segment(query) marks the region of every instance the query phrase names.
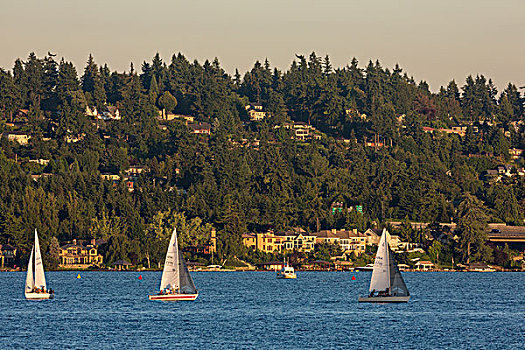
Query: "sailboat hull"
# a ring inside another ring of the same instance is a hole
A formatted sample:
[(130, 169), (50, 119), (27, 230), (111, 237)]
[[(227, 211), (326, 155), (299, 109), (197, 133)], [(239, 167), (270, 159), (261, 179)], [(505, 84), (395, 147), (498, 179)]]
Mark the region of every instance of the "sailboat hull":
[(29, 300), (41, 300), (52, 299), (54, 298), (54, 294), (46, 293), (25, 293), (25, 298)]
[(166, 301), (193, 301), (198, 297), (198, 293), (194, 294), (175, 294), (159, 295), (161, 294), (153, 295), (149, 295), (149, 300)]
[(377, 296), (375, 297), (359, 297), (358, 300), (359, 302), (380, 303), (406, 303), (410, 300), (410, 296)]

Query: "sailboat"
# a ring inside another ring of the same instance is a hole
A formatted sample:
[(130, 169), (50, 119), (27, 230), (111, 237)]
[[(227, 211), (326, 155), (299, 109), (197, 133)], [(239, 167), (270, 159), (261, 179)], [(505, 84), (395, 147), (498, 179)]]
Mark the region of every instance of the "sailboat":
[(403, 279), (388, 243), (389, 234), (387, 230), (383, 229), (382, 235), (379, 243), (372, 274), (368, 297), (359, 297), (357, 301), (362, 302), (397, 303), (407, 302), (410, 298), (410, 294), (406, 285)]
[(53, 299), (54, 297), (54, 291), (46, 289), (45, 275), (40, 250), (39, 241), (36, 228), (35, 231), (35, 242), (31, 252), (27, 272), (25, 287), (25, 297), (30, 300)]
[(167, 252), (161, 280), (160, 289), (159, 293), (154, 295), (149, 295), (149, 300), (174, 301), (194, 301), (198, 296), (198, 292), (195, 286), (183, 257), (182, 253), (178, 247), (178, 243), (176, 230), (174, 228), (170, 241)]

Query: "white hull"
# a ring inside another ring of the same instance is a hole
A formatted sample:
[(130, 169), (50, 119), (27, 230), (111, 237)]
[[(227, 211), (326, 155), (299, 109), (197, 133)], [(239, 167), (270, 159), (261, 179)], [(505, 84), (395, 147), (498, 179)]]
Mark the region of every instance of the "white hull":
[(54, 298), (54, 294), (46, 293), (25, 293), (25, 298), (29, 300), (41, 300), (52, 299)]
[(409, 301), (410, 297), (411, 296), (376, 296), (374, 297), (359, 297), (358, 300), (360, 302), (381, 303), (405, 303)]
[(149, 300), (168, 301), (193, 301), (198, 297), (198, 293), (194, 294), (168, 294), (160, 295), (162, 294), (150, 295), (148, 296)]
[(287, 273), (278, 273), (277, 276), (278, 279), (296, 279), (297, 277), (297, 276), (294, 272), (293, 274)]

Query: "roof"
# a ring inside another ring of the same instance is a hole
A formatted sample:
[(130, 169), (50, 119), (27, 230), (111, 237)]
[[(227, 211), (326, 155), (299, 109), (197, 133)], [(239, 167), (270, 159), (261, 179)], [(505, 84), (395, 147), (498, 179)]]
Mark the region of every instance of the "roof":
[(259, 264), (257, 265), (284, 265), (284, 262), (280, 261), (272, 261), (268, 262)]
[(428, 261), (419, 261), (415, 264), (418, 265), (435, 265), (432, 262)]
[(108, 111), (112, 114), (114, 114), (118, 109), (117, 107), (113, 106), (108, 106), (106, 107)]
[(489, 235), (493, 236), (496, 235), (525, 235), (525, 226), (511, 226), (499, 225), (501, 226), (497, 226), (497, 228), (493, 227), (489, 233)]
[(374, 234), (378, 236), (381, 236), (382, 234), (382, 229), (376, 228), (372, 228), (368, 229), (365, 233), (365, 234), (369, 233), (367, 234)]
[(27, 135), (27, 136), (31, 134), (29, 132), (19, 131), (6, 131), (5, 130), (4, 135)]
[(8, 244), (0, 244), (0, 250), (16, 250), (16, 248)]
[(332, 238), (347, 239), (351, 237), (365, 237), (364, 233), (355, 232), (351, 230), (324, 230), (314, 233), (311, 234), (319, 238)]
[(194, 130), (206, 130), (211, 129), (211, 125), (209, 123), (203, 122), (199, 122), (201, 123), (189, 124), (188, 123), (188, 127), (189, 127)]
[(317, 232), (311, 234), (319, 238), (339, 238), (333, 231), (329, 230), (324, 230)]
[(479, 262), (474, 262), (476, 263), (471, 263), (467, 266), (470, 268), (490, 268), (490, 266), (485, 263)]
[(68, 244), (66, 244), (60, 247), (60, 249), (64, 249), (63, 250), (74, 247), (85, 249), (87, 248), (80, 245), (71, 243)]

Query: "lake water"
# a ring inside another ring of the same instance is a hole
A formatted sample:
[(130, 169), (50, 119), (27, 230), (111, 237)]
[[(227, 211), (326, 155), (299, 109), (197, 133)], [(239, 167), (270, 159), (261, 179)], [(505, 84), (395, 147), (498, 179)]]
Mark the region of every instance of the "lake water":
[(56, 299), (51, 301), (25, 301), (23, 294), (25, 273), (0, 273), (0, 348), (61, 349), (101, 348), (106, 349), (144, 348), (157, 349), (177, 348), (186, 349), (484, 349), (523, 349), (525, 345), (525, 273), (403, 273), (412, 296), (409, 304), (359, 304), (356, 297), (367, 293), (371, 273), (298, 272), (298, 280), (277, 280), (272, 272), (195, 272), (193, 277), (200, 294), (196, 302), (151, 302), (146, 295), (157, 290), (160, 280), (160, 272), (81, 272), (82, 279), (76, 279), (77, 272), (47, 272), (48, 286), (56, 290)]

